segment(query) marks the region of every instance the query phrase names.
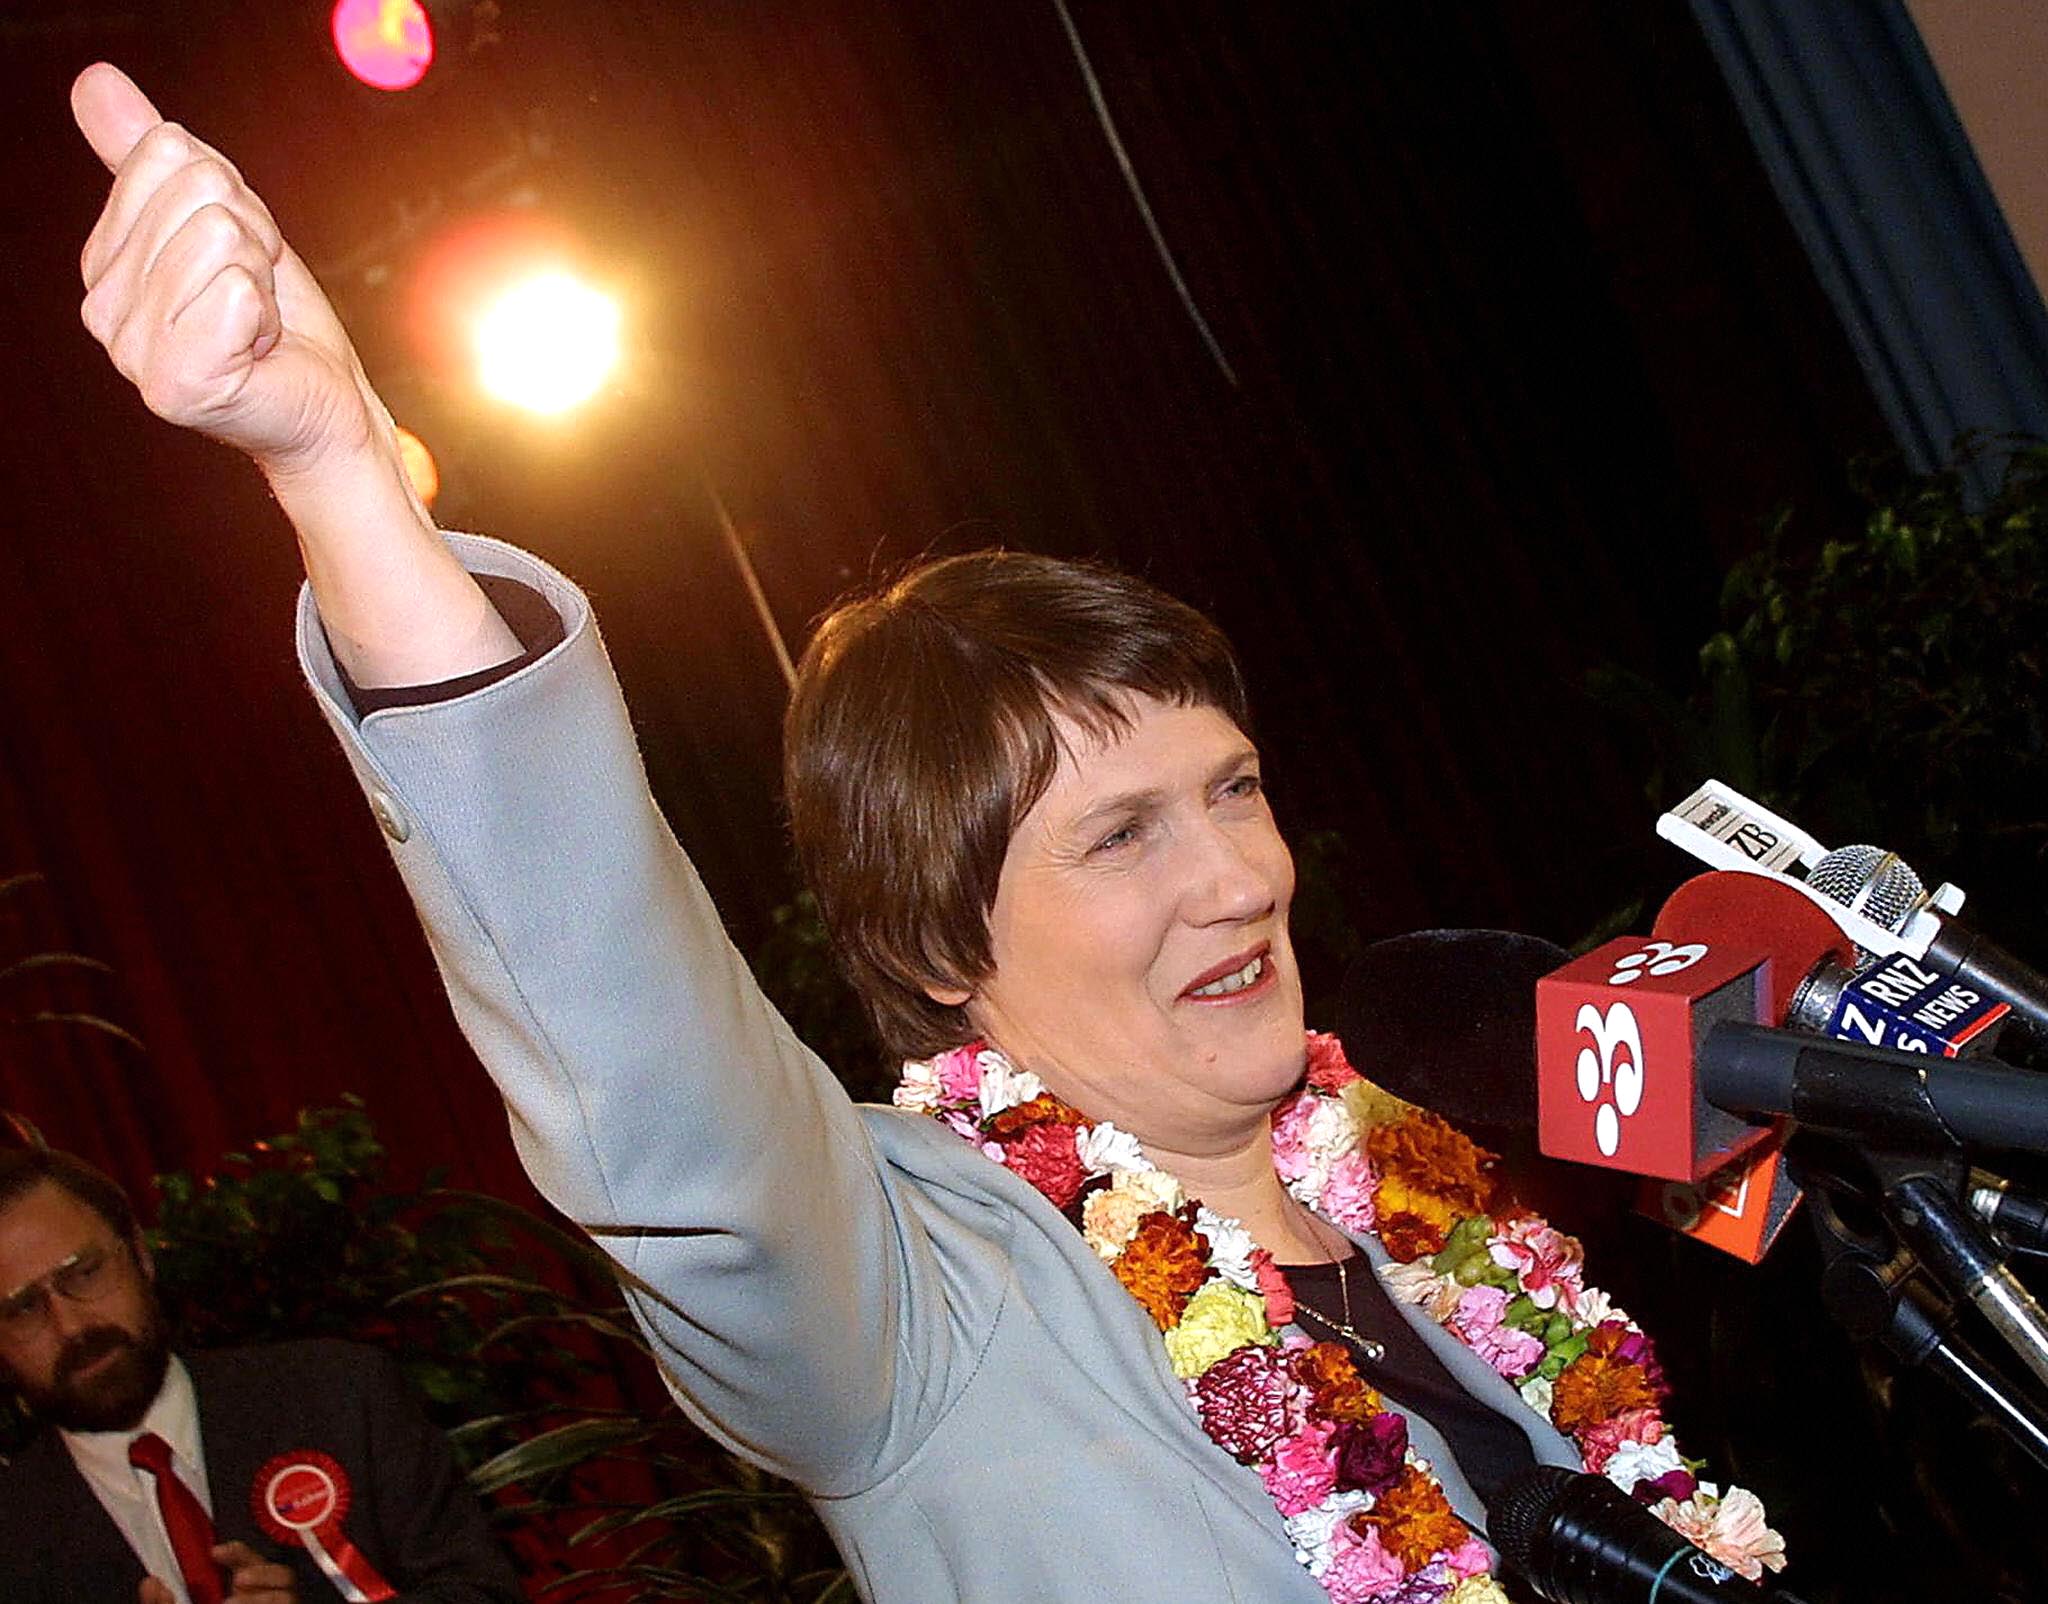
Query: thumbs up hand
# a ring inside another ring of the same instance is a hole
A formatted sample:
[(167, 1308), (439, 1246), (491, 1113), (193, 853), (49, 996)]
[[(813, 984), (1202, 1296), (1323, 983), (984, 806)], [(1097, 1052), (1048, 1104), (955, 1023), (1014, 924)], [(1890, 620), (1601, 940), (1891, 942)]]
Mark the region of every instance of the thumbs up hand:
[(82, 252), (84, 323), (154, 413), (174, 424), (199, 430), (248, 454), (258, 464), (296, 533), (327, 639), (358, 686), (427, 684), (455, 678), (517, 656), (520, 645), (437, 533), (406, 478), (391, 422), (333, 309), (260, 200), (225, 158), (162, 115), (124, 74), (104, 62), (87, 68), (72, 85), (71, 104), (79, 129), (115, 177), (104, 208)]
[(246, 452), (269, 472), (291, 472), (324, 455), (359, 451), (374, 439), (383, 415), (342, 326), (314, 279), (283, 239), (266, 206), (224, 157), (160, 114), (125, 74), (104, 63), (87, 68), (74, 83), (70, 102), (79, 128), (115, 177), (105, 207), (82, 252), (84, 323), (153, 412), (170, 422), (202, 431)]

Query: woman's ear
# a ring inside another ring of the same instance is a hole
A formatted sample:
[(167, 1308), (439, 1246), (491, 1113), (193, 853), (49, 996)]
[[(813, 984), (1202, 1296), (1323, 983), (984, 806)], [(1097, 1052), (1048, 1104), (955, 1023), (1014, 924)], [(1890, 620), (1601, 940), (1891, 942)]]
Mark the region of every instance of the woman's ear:
[(943, 1007), (961, 1007), (972, 999), (973, 991), (961, 988), (932, 985), (926, 985), (924, 989), (926, 996)]

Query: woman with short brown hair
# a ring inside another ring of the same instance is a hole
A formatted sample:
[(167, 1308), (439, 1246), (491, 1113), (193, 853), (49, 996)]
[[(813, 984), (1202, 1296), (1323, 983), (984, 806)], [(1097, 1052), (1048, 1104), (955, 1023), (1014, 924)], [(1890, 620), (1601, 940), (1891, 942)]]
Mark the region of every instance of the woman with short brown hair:
[(916, 1053), (892, 1108), (855, 1108), (759, 993), (654, 805), (586, 600), (561, 574), (505, 545), (437, 532), (408, 490), (390, 426), (329, 306), (232, 167), (158, 115), (118, 72), (97, 66), (73, 90), (79, 123), (116, 178), (84, 257), (87, 324), (159, 414), (235, 444), (261, 466), (306, 552), (300, 655), (424, 920), (459, 1019), (504, 1094), (521, 1154), (540, 1189), (615, 1257), (678, 1402), (723, 1443), (806, 1489), (868, 1599), (1492, 1602), (1502, 1597), (1480, 1528), (1490, 1493), (1531, 1463), (1599, 1470), (1746, 1571), (1779, 1558), (1751, 1497), (1695, 1484), (1661, 1420), (1662, 1378), (1642, 1334), (1584, 1279), (1575, 1244), (1499, 1197), (1488, 1159), (1442, 1123), (1374, 1091), (1330, 1038), (1306, 1035), (1287, 921), (1294, 871), (1264, 795), (1234, 663), (1211, 625), (1135, 580), (1045, 559), (985, 554), (928, 567), (821, 628), (790, 712), (789, 797), (805, 862), (885, 1038)]

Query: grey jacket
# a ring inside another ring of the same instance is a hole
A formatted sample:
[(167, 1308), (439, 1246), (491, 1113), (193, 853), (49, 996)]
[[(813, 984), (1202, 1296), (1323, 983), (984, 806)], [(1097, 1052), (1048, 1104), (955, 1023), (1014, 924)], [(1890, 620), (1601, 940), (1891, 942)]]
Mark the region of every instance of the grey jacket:
[[(465, 1031), (503, 1093), (520, 1156), (540, 1190), (648, 1287), (632, 1298), (681, 1406), (716, 1439), (808, 1490), (867, 1599), (1312, 1604), (1326, 1596), (1299, 1564), (1261, 1480), (1208, 1442), (1150, 1320), (1049, 1202), (930, 1119), (854, 1104), (763, 998), (650, 797), (630, 724), (584, 596), (556, 571), (499, 542), (451, 536), (465, 564), (538, 587), (566, 620), (566, 641), (512, 676), (448, 702), (353, 716), (309, 599), (301, 598), (298, 633), (303, 665), (388, 837)], [(1426, 1339), (1468, 1390), (1524, 1426), (1541, 1461), (1578, 1468), (1575, 1451), (1463, 1344), (1415, 1315)], [(1459, 1512), (1483, 1523), (1484, 1512), (1426, 1423), (1410, 1418), (1416, 1447), (1434, 1462)]]

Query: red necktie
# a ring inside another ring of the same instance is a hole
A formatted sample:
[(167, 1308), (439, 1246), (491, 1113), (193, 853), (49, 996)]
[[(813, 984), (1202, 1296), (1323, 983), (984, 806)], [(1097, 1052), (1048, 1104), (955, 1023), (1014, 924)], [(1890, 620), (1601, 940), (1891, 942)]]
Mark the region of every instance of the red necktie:
[(129, 1463), (153, 1474), (163, 1524), (192, 1604), (224, 1604), (225, 1590), (222, 1574), (209, 1552), (216, 1541), (213, 1526), (204, 1506), (173, 1469), (171, 1447), (155, 1433), (142, 1433), (129, 1445)]

